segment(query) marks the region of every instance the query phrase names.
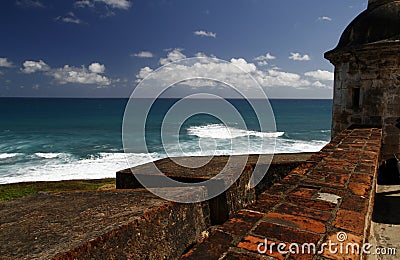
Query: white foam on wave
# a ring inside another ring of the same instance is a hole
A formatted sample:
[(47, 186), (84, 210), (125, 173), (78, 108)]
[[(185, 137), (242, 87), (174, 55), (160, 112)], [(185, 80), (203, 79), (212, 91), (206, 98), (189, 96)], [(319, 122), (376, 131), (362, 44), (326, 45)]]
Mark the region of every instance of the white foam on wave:
[[(117, 171), (149, 162), (166, 157), (166, 154), (154, 153), (101, 153), (98, 155), (83, 159), (77, 159), (71, 154), (61, 153), (56, 156), (53, 154), (46, 154), (41, 156), (42, 160), (37, 161), (29, 161), (16, 164), (2, 165), (0, 172), (0, 184), (33, 181), (54, 181), (74, 179), (89, 179), (114, 178)], [(327, 141), (315, 140), (308, 141), (279, 138), (264, 138), (263, 141), (257, 139), (247, 140), (237, 139), (233, 140), (215, 139), (206, 139), (200, 149), (193, 149), (196, 144), (196, 140), (185, 141), (181, 146), (182, 150), (178, 149), (173, 150), (168, 155), (173, 157), (182, 156), (236, 155), (245, 154), (261, 154), (284, 153), (313, 152), (317, 152), (328, 143)], [(1, 158), (10, 158), (24, 154), (17, 153), (9, 153), (7, 154), (0, 154)], [(218, 145), (211, 145), (215, 140)], [(52, 157), (50, 160), (46, 158)]]
[(266, 137), (275, 138), (284, 135), (284, 132), (262, 132), (247, 130), (240, 129), (232, 127), (228, 127), (224, 125), (220, 124), (209, 124), (211, 125), (199, 126), (192, 126), (187, 129), (188, 135), (196, 136), (202, 138), (225, 139), (232, 139), (240, 137), (252, 136), (261, 137)]
[(332, 131), (329, 129), (325, 129), (327, 130), (320, 130), (321, 133), (329, 133)]
[(36, 156), (47, 159), (51, 159), (59, 157), (63, 155), (62, 153), (35, 153)]
[[(59, 159), (51, 160), (47, 162), (34, 165), (30, 163), (25, 165), (20, 164), (19, 166), (8, 165), (9, 169), (3, 169), (11, 173), (4, 176), (0, 177), (0, 184), (9, 183), (39, 181), (53, 181), (77, 179), (91, 179), (114, 178), (117, 171), (142, 164), (162, 158), (156, 154), (136, 153), (137, 154), (113, 153), (100, 153), (98, 157), (77, 160), (67, 154), (61, 154)], [(129, 156), (129, 165), (126, 159), (126, 156)]]
[(21, 153), (1, 153), (0, 155), (0, 159), (4, 159), (11, 158), (21, 155)]
[(328, 144), (328, 141), (316, 140), (307, 141), (303, 140), (284, 139), (280, 139), (276, 141), (275, 153), (290, 153), (311, 152), (316, 152), (320, 150), (327, 144)]

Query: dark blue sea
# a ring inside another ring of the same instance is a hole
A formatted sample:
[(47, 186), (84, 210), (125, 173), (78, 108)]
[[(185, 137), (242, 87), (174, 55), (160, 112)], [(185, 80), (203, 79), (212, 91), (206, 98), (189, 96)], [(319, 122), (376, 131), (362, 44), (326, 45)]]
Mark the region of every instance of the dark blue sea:
[[(128, 99), (98, 99), (22, 98), (0, 98), (0, 183), (10, 183), (26, 181), (41, 181), (75, 179), (89, 179), (115, 177), (115, 171), (141, 164), (167, 156), (165, 148), (162, 144), (160, 131), (165, 111), (177, 100), (169, 99), (159, 99), (153, 106), (146, 121), (145, 136), (148, 149), (141, 149), (130, 152), (130, 166), (126, 161), (122, 140), (122, 125), (124, 112)], [(257, 124), (257, 119), (245, 100), (229, 100), (231, 104), (238, 109), (245, 120), (247, 126), (244, 130), (232, 121), (227, 127), (217, 118), (206, 115), (199, 115), (183, 122), (179, 131), (179, 144), (168, 148), (169, 156), (186, 156), (255, 153), (290, 153), (319, 151), (330, 139), (331, 115), (332, 100), (292, 100), (276, 99), (270, 101), (275, 116), (276, 132), (262, 132)], [(275, 151), (260, 147), (260, 140), (270, 138), (276, 140)], [(206, 105), (213, 101), (201, 100), (202, 104)], [(236, 144), (233, 151), (229, 145)]]

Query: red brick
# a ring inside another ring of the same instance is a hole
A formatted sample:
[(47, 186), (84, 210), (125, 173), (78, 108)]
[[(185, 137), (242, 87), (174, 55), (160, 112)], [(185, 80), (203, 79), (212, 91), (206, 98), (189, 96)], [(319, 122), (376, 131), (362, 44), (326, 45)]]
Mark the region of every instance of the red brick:
[(355, 195), (345, 195), (347, 196), (343, 197), (342, 203), (340, 205), (340, 209), (351, 210), (358, 212), (362, 214), (366, 214), (367, 212), (369, 201), (367, 198)]
[(219, 229), (230, 234), (234, 235), (243, 236), (249, 232), (250, 230), (254, 225), (263, 215), (264, 214), (259, 213), (242, 210), (238, 212), (235, 216), (231, 218), (222, 225)]
[[(375, 172), (376, 170), (374, 165), (369, 164), (365, 165), (366, 164), (360, 164), (359, 166), (358, 164), (354, 171), (356, 172), (363, 173), (371, 174), (375, 174)], [(372, 159), (377, 159), (375, 158), (374, 158)]]
[(329, 144), (327, 145), (319, 152), (312, 155), (307, 161), (310, 162), (318, 163), (319, 162), (323, 159), (322, 158), (326, 157), (329, 154), (326, 152), (322, 152), (324, 149), (325, 151), (328, 147), (329, 149)]
[(339, 159), (330, 157), (326, 157), (322, 159), (325, 164), (325, 166), (334, 166), (336, 168), (341, 166), (343, 168), (350, 167), (353, 165), (346, 159)]
[(288, 184), (284, 184), (276, 183), (270, 188), (265, 192), (267, 192), (273, 195), (279, 196), (287, 194), (291, 189), (295, 187)]
[(370, 163), (371, 167), (373, 165), (373, 161), (374, 162), (378, 159), (379, 153), (370, 151), (365, 151), (361, 154), (360, 158), (362, 158), (366, 163)]
[(330, 187), (337, 188), (341, 189), (345, 187), (345, 185), (343, 184), (336, 183), (325, 181), (327, 180), (315, 180), (311, 178), (308, 178), (303, 181), (303, 184), (308, 185), (316, 186), (321, 187)]
[(331, 212), (336, 206), (336, 204), (329, 202), (318, 200), (307, 199), (296, 197), (289, 197), (285, 200), (290, 203), (295, 205), (305, 207), (322, 211)]
[(267, 237), (272, 239), (276, 239), (280, 241), (284, 241), (288, 243), (293, 243), (291, 242), (300, 243), (317, 243), (321, 236), (319, 235), (304, 231), (300, 231), (293, 228), (275, 224), (266, 222), (260, 222), (253, 232), (255, 234), (259, 236)]
[(245, 253), (238, 250), (236, 251), (230, 250), (227, 255), (222, 259), (227, 260), (264, 260), (268, 258), (264, 257), (263, 257), (254, 253)]
[[(358, 244), (361, 249), (362, 243), (362, 237), (350, 233), (346, 233), (347, 239), (344, 241), (338, 241), (337, 237), (337, 233), (331, 233), (325, 240), (323, 243), (325, 243), (329, 244), (329, 242), (338, 244), (334, 247), (330, 250), (329, 251), (329, 247), (324, 247), (324, 252), (323, 250), (322, 256), (323, 256), (330, 259), (360, 259), (360, 256), (357, 251), (354, 255), (351, 247), (347, 247), (349, 251), (348, 250), (348, 254), (346, 254), (346, 245), (353, 244)], [(335, 249), (337, 249), (337, 252), (335, 253)], [(341, 249), (341, 243), (342, 245), (342, 252)], [(344, 231), (339, 231), (342, 232)]]
[(290, 174), (294, 174), (303, 175), (307, 173), (307, 170), (308, 172), (311, 166), (312, 168), (313, 164), (311, 163), (307, 163), (305, 164), (304, 164), (300, 166), (299, 166), (290, 172)]
[(309, 218), (300, 216), (296, 216), (287, 214), (277, 213), (273, 212), (268, 214), (264, 217), (265, 222), (272, 223), (300, 229), (317, 233), (325, 233), (326, 231), (325, 224), (316, 220)]
[(340, 197), (343, 197), (345, 193), (346, 193), (344, 189), (331, 188), (327, 187), (322, 187), (324, 188), (321, 188), (320, 192), (323, 193), (327, 193), (334, 194)]
[[(285, 256), (282, 254), (278, 252), (277, 248), (273, 247), (268, 247), (265, 249), (265, 243), (266, 241), (269, 246), (273, 243), (278, 244), (280, 243), (270, 240), (266, 240), (265, 238), (261, 238), (253, 236), (247, 236), (242, 239), (242, 241), (238, 243), (237, 247), (240, 248), (259, 254), (261, 253), (257, 250), (260, 248), (261, 250), (266, 250), (265, 254), (272, 257), (283, 260)], [(262, 246), (258, 245), (262, 244)]]
[(252, 205), (247, 207), (247, 209), (260, 212), (265, 213), (269, 212), (271, 208), (272, 208), (278, 204), (282, 201), (282, 199), (278, 197), (271, 196), (266, 193), (261, 193), (263, 194), (259, 195), (257, 199), (255, 204)]
[(332, 225), (337, 228), (346, 230), (351, 231), (358, 234), (363, 234), (365, 222), (365, 214), (364, 214), (357, 212), (348, 210), (340, 209), (337, 213)]
[(291, 260), (312, 260), (314, 255), (315, 254), (292, 254), (286, 259)]
[(300, 207), (288, 204), (284, 204), (280, 205), (276, 210), (278, 212), (288, 214), (301, 216), (310, 218), (318, 220), (326, 221), (330, 219), (331, 215), (330, 213), (325, 212), (313, 209), (302, 207)]
[(298, 184), (304, 177), (302, 175), (294, 174), (290, 174), (288, 175), (280, 181), (282, 182), (280, 183), (286, 184), (284, 183), (291, 184)]
[(311, 170), (307, 175), (307, 178), (309, 178), (317, 180), (324, 180), (324, 178), (329, 174), (324, 170), (316, 170), (315, 169)]
[[(327, 164), (321, 165), (322, 168), (328, 171), (337, 171), (335, 170), (344, 171), (348, 171), (345, 173), (350, 173), (354, 167), (354, 165), (352, 168), (352, 165), (348, 166), (343, 166), (339, 164), (329, 164), (331, 163)], [(349, 161), (351, 161), (350, 159)]]
[(350, 179), (350, 183), (358, 183), (367, 184), (371, 185), (372, 183), (372, 176), (365, 174), (355, 174), (357, 173), (353, 174), (352, 175)]
[(311, 198), (316, 194), (318, 193), (319, 189), (314, 188), (298, 187), (288, 194), (288, 196), (296, 196), (306, 198)]
[(349, 183), (348, 188), (352, 193), (358, 195), (363, 196), (367, 196), (367, 198), (371, 189), (371, 185), (356, 183)]
[(181, 259), (217, 259), (225, 253), (229, 248), (232, 244), (232, 237), (228, 234), (218, 231), (214, 231), (208, 239), (196, 246), (183, 255), (182, 254)]
[(340, 184), (340, 186), (344, 186), (349, 179), (349, 175), (347, 174), (331, 174), (327, 176), (325, 180), (326, 182), (331, 183)]

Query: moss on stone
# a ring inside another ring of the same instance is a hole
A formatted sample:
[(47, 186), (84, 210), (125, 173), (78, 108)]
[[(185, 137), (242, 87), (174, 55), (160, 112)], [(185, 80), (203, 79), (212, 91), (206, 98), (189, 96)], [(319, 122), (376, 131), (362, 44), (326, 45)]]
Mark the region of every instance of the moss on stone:
[(110, 186), (115, 184), (115, 178), (108, 178), (110, 179), (86, 180), (70, 180), (62, 181), (40, 182), (32, 182), (20, 183), (6, 184), (0, 185), (0, 202), (12, 200), (13, 199), (22, 197), (40, 192), (64, 191), (85, 190), (96, 190), (102, 188), (106, 185)]

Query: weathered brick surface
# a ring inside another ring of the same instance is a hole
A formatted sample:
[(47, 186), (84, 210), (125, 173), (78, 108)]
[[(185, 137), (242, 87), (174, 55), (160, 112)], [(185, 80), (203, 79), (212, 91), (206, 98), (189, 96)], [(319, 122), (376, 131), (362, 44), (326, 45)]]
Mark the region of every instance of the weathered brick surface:
[[(369, 228), (368, 220), (372, 213), (369, 206), (374, 189), (373, 185), (376, 178), (380, 147), (381, 129), (355, 129), (345, 131), (336, 137), (318, 153), (313, 156), (305, 163), (295, 169), (291, 173), (258, 196), (256, 203), (248, 208), (252, 213), (252, 217), (237, 217), (233, 218), (223, 225), (217, 228), (235, 236), (229, 249), (217, 256), (223, 259), (253, 259), (264, 257), (271, 259), (310, 259), (321, 257), (325, 259), (359, 259), (361, 254), (334, 254), (321, 245), (329, 241), (337, 242), (337, 232), (346, 232), (348, 237), (348, 243), (364, 244)], [(278, 251), (278, 243), (285, 243), (284, 251), (289, 249), (290, 243), (316, 243), (315, 251), (306, 252), (302, 254)], [(210, 239), (214, 236), (211, 232)]]
[(273, 213), (269, 213), (262, 219), (266, 222), (270, 223), (274, 223), (303, 230), (308, 230), (317, 233), (325, 233), (326, 231), (325, 224), (323, 223), (310, 218), (305, 217), (279, 213), (271, 212)]
[(284, 258), (286, 254), (282, 254), (278, 252), (276, 245), (280, 242), (276, 241), (267, 239), (249, 235), (245, 237), (238, 243), (237, 247), (246, 250), (256, 253), (260, 254), (260, 255), (264, 254), (268, 256), (274, 257), (276, 259), (284, 259)]
[(309, 199), (300, 197), (288, 197), (286, 200), (287, 202), (292, 204), (295, 205), (309, 208), (322, 211), (330, 212), (335, 209), (336, 205), (334, 203), (318, 200)]
[(225, 260), (269, 260), (267, 259), (271, 260), (271, 258), (269, 258), (252, 253), (248, 252), (244, 252), (236, 249), (236, 248), (229, 251), (228, 252), (223, 258)]
[[(360, 246), (361, 249), (363, 238), (360, 236), (355, 235), (350, 233), (347, 233), (347, 237), (345, 241), (341, 240), (339, 241), (337, 237), (337, 233), (331, 233), (327, 235), (327, 236), (323, 243), (324, 243), (328, 244), (329, 242), (334, 243), (338, 246), (333, 246), (331, 251), (328, 246), (324, 247), (323, 250), (322, 256), (327, 258), (330, 259), (348, 259), (355, 260), (360, 259), (360, 254), (358, 250), (353, 250), (353, 246), (347, 246), (351, 244), (356, 244)], [(335, 253), (333, 252), (338, 251)]]
[(285, 220), (283, 223), (277, 224), (265, 222), (262, 222), (257, 225), (255, 229), (252, 233), (258, 236), (270, 238), (279, 241), (283, 241), (291, 243), (316, 243), (320, 240), (321, 235), (299, 230), (293, 227), (288, 227)]
[(210, 238), (205, 241), (181, 256), (181, 259), (195, 259), (193, 260), (202, 259), (218, 259), (222, 254), (228, 250), (231, 245), (232, 241), (232, 236), (220, 231), (216, 231)]
[(277, 212), (294, 215), (301, 216), (313, 219), (324, 221), (328, 221), (331, 216), (331, 214), (327, 212), (317, 210), (309, 208), (297, 206), (285, 203), (279, 206), (276, 210), (276, 212)]
[(263, 214), (255, 212), (243, 210), (238, 212), (235, 216), (231, 218), (222, 225), (221, 225), (219, 229), (225, 232), (233, 235), (242, 236), (246, 234), (253, 226), (258, 220), (262, 218)]
[(353, 232), (358, 234), (362, 234), (364, 230), (365, 214), (360, 213), (355, 211), (340, 209), (337, 213), (332, 225), (337, 228), (342, 229)]
[(268, 195), (270, 194), (264, 193), (257, 197), (257, 200), (255, 204), (248, 207), (246, 208), (248, 209), (264, 213), (268, 212), (270, 209), (274, 207), (281, 202), (281, 199), (279, 197)]
[(287, 195), (290, 196), (301, 197), (306, 198), (311, 198), (317, 194), (319, 189), (317, 188), (316, 188), (298, 187), (296, 188)]

